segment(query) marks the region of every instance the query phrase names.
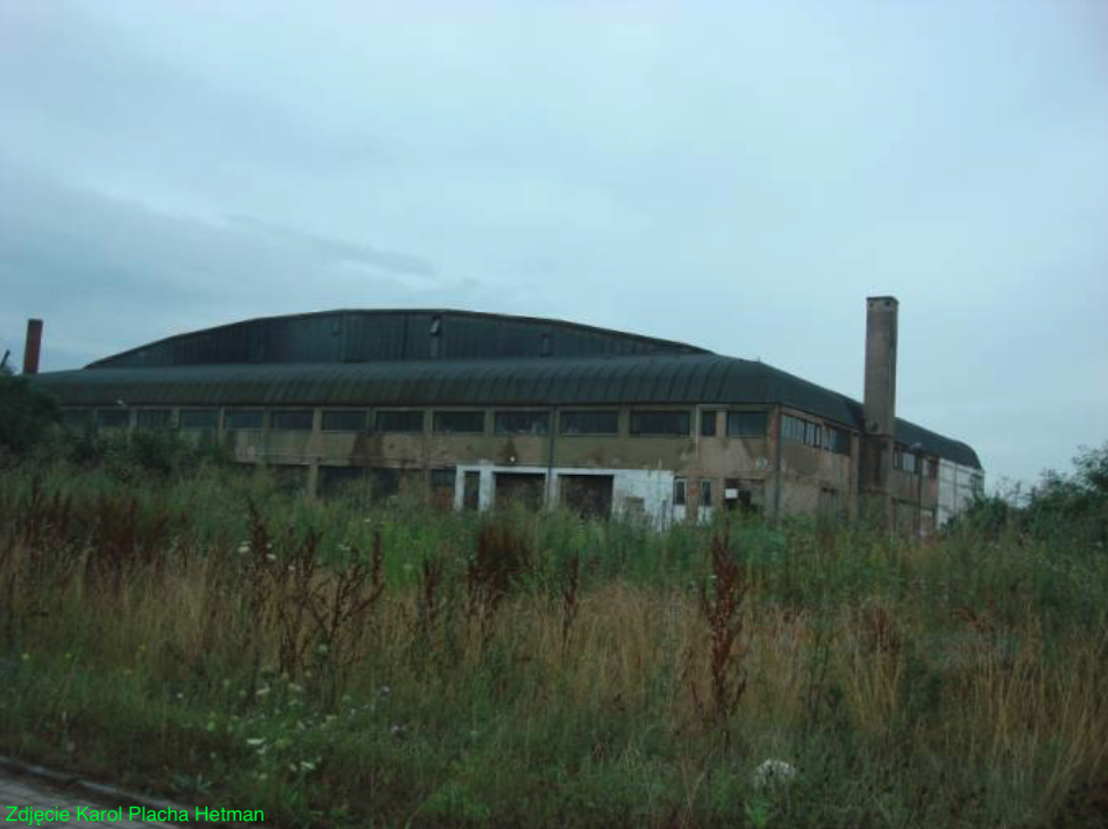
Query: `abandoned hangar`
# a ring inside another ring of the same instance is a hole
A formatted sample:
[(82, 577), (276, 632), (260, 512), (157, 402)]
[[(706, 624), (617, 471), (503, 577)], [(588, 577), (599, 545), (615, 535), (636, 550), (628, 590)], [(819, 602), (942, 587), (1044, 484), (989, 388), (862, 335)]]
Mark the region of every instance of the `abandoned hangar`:
[(694, 346), (560, 321), (450, 310), (343, 310), (249, 320), (163, 339), (92, 363), (84, 369), (36, 374), (35, 382), (58, 399), (67, 425), (80, 428), (119, 429), (174, 428), (223, 440), (239, 462), (270, 466), (315, 492), (358, 480), (381, 496), (409, 486), (455, 508), (483, 509), (511, 498), (596, 514), (641, 514), (659, 523), (709, 517), (715, 508), (753, 510), (773, 517), (790, 514), (873, 514), (904, 530), (924, 533), (956, 514), (983, 484), (981, 464), (971, 447), (895, 417), (897, 302), (892, 296), (867, 299), (865, 391), (863, 404), (758, 361), (722, 356)]

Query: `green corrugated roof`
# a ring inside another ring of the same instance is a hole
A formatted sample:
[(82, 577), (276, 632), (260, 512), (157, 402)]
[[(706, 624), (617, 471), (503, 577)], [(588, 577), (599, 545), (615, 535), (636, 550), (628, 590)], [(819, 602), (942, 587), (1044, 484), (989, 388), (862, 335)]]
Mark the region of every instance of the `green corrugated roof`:
[[(129, 405), (380, 405), (397, 406), (472, 405), (709, 404), (782, 404), (862, 430), (862, 406), (859, 402), (762, 363), (694, 351), (662, 355), (567, 358), (510, 358), (475, 360), (390, 360), (360, 363), (308, 363), (171, 366), (162, 368), (102, 367), (38, 375), (35, 381), (58, 398), (62, 405), (80, 406), (114, 405), (118, 399)], [(963, 465), (981, 468), (976, 454), (969, 446), (897, 419), (897, 440), (906, 444), (920, 443), (924, 450)]]
[(454, 360), (516, 358), (566, 358), (673, 353), (708, 353), (703, 349), (675, 342), (562, 321), (441, 309), (435, 310), (342, 310), (253, 319), (170, 337), (96, 361), (88, 368), (251, 364), (361, 362), (432, 359)]

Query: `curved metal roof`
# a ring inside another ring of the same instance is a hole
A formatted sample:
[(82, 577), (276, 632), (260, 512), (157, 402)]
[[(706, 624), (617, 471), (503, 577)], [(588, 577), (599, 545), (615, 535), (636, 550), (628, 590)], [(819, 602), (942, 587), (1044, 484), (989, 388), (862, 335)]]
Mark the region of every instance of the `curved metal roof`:
[(90, 363), (89, 368), (206, 365), (367, 362), (429, 359), (458, 360), (505, 358), (573, 358), (601, 356), (708, 353), (703, 349), (676, 342), (556, 320), (462, 311), (433, 310), (340, 310), (252, 319), (170, 337)]
[[(532, 358), (388, 360), (372, 362), (305, 362), (167, 366), (153, 370), (149, 367), (111, 367), (103, 360), (94, 368), (37, 375), (35, 381), (58, 398), (62, 405), (83, 406), (114, 405), (120, 399), (130, 406), (184, 405), (205, 406), (345, 405), (350, 406), (521, 405), (782, 404), (860, 430), (863, 423), (861, 403), (763, 363), (731, 358), (694, 350), (686, 353), (536, 359)], [(919, 443), (929, 452), (963, 465), (981, 468), (976, 453), (967, 445), (898, 419), (896, 439), (905, 444)]]

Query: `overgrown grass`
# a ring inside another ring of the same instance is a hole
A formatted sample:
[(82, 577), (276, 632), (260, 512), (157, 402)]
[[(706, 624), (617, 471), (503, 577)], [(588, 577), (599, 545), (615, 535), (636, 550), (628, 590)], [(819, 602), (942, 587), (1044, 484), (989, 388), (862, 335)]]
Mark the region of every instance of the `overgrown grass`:
[[(280, 494), (268, 478), (202, 468), (185, 477), (139, 479), (68, 467), (23, 467), (0, 473), (0, 745), (9, 753), (207, 805), (263, 809), (271, 823), (290, 826), (1096, 826), (1108, 793), (1108, 564), (1098, 551), (1045, 549), (1014, 531), (985, 539), (969, 530), (921, 544), (861, 529), (793, 522), (772, 526), (752, 520), (656, 532), (632, 523), (584, 523), (568, 515), (513, 512), (490, 518), (432, 511), (412, 501), (371, 509), (355, 500), (311, 501)], [(750, 773), (768, 758), (786, 760), (799, 771), (790, 784), (757, 789)]]

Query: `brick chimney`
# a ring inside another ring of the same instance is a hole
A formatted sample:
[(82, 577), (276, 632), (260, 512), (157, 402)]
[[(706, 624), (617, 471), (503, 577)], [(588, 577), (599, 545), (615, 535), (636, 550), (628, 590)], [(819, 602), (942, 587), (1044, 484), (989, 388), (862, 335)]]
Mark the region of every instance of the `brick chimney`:
[(29, 375), (37, 374), (39, 369), (42, 335), (44, 323), (41, 319), (29, 319), (27, 325), (23, 367), (23, 373)]
[(865, 431), (862, 442), (860, 487), (864, 500), (870, 502), (869, 512), (871, 517), (888, 522), (892, 519), (892, 501), (889, 486), (894, 450), (898, 311), (899, 301), (892, 296), (867, 297), (867, 309), (863, 414)]

